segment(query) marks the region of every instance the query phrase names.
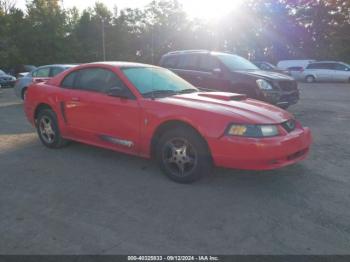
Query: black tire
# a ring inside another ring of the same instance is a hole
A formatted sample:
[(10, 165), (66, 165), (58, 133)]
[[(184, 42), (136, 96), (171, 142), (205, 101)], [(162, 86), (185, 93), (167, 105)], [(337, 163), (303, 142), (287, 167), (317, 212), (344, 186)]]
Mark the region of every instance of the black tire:
[(57, 121), (57, 117), (56, 115), (52, 110), (48, 109), (41, 110), (38, 114), (36, 125), (38, 135), (41, 141), (46, 147), (51, 148), (60, 148), (65, 146), (69, 143), (68, 142), (67, 140), (61, 137), (60, 132)]
[(25, 100), (26, 93), (27, 91), (27, 87), (23, 88), (21, 96), (23, 101)]
[(168, 131), (163, 134), (157, 144), (156, 149), (156, 155), (157, 161), (163, 172), (172, 180), (181, 183), (191, 183), (199, 179), (210, 171), (212, 166), (212, 162), (209, 150), (205, 141), (201, 138), (197, 132), (190, 128), (180, 127)]
[(311, 75), (309, 75), (305, 77), (305, 81), (308, 83), (314, 83), (315, 81), (315, 77)]

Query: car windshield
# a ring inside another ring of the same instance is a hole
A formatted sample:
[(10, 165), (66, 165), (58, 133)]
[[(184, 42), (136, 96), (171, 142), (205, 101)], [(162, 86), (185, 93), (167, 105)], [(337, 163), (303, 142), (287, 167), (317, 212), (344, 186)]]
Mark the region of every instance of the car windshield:
[(0, 75), (6, 75), (4, 71), (0, 70)]
[(167, 69), (147, 67), (130, 67), (121, 69), (130, 81), (138, 90), (144, 97), (160, 95), (173, 95), (181, 93), (186, 93), (197, 92), (198, 90), (190, 84)]
[(221, 62), (227, 66), (230, 71), (245, 70), (259, 70), (259, 68), (252, 63), (246, 59), (242, 57), (236, 55), (226, 54), (216, 54), (216, 56)]

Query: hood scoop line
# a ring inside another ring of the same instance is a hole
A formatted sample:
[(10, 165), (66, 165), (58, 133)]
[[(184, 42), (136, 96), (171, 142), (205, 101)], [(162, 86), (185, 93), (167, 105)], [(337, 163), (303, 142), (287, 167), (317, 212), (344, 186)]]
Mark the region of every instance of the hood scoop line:
[(200, 92), (202, 93), (198, 93), (198, 96), (206, 97), (220, 100), (229, 101), (239, 101), (244, 100), (248, 97), (246, 95), (242, 94), (233, 93), (223, 92)]

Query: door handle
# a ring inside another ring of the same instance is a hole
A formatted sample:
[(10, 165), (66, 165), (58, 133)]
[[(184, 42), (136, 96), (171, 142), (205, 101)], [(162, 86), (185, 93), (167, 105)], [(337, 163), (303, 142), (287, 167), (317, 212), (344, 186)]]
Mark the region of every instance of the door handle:
[(80, 98), (76, 97), (71, 98), (71, 100), (75, 102), (81, 101), (80, 100)]

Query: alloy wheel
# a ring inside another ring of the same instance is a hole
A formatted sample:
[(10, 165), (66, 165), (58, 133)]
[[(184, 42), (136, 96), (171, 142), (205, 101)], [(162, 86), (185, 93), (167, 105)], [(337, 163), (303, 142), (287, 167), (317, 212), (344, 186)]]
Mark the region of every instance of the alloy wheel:
[(174, 175), (180, 177), (184, 177), (191, 173), (195, 168), (197, 164), (198, 159), (198, 155), (195, 149), (186, 139), (182, 138), (173, 138), (164, 145), (162, 155), (163, 162), (166, 168)]
[(43, 116), (40, 120), (39, 125), (39, 129), (41, 136), (45, 142), (49, 144), (53, 143), (56, 135), (52, 125), (52, 121), (49, 117), (45, 116)]

